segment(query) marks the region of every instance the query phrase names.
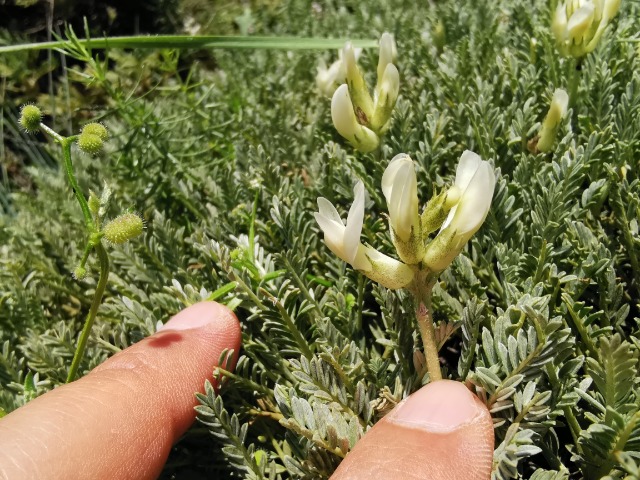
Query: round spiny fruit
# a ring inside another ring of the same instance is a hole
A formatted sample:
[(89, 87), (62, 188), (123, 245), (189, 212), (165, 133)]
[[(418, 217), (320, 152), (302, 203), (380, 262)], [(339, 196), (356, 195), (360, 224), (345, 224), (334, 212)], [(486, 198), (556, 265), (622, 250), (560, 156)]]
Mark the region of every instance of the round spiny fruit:
[(103, 140), (97, 135), (89, 133), (81, 133), (77, 141), (78, 146), (82, 151), (91, 155), (96, 155), (102, 151), (103, 145)]
[(121, 244), (140, 235), (144, 228), (144, 223), (141, 217), (134, 213), (125, 213), (107, 223), (102, 230), (104, 237), (107, 241), (113, 244)]
[(30, 105), (24, 105), (21, 110), (21, 114), (19, 120), (20, 125), (28, 132), (31, 133), (35, 132), (39, 130), (42, 117), (42, 112), (37, 106), (28, 104)]
[(86, 125), (82, 128), (81, 135), (90, 134), (98, 136), (102, 141), (106, 141), (108, 137), (108, 132), (106, 128), (102, 124), (93, 122), (95, 123), (90, 123)]
[(74, 271), (73, 273), (73, 277), (78, 280), (81, 280), (86, 276), (87, 272), (86, 268), (85, 268), (81, 266), (77, 266)]

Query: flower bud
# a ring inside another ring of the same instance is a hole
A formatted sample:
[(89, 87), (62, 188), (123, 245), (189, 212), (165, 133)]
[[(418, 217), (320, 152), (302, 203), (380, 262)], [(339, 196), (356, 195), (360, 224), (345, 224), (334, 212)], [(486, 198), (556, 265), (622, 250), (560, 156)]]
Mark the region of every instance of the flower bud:
[(21, 114), (19, 118), (19, 124), (23, 127), (26, 132), (31, 133), (37, 132), (39, 130), (42, 119), (42, 112), (37, 106), (28, 104), (23, 106), (21, 110)]
[(85, 278), (87, 273), (87, 271), (85, 267), (81, 266), (78, 266), (74, 269), (73, 276), (76, 280), (81, 280)]
[(366, 83), (364, 77), (357, 64), (354, 48), (348, 41), (343, 50), (343, 59), (346, 69), (346, 78), (349, 94), (352, 101), (353, 109), (360, 124), (367, 126), (372, 118), (374, 110), (374, 105)]
[(370, 126), (372, 130), (381, 134), (385, 132), (388, 128), (390, 119), (398, 97), (400, 80), (398, 70), (393, 64), (389, 63), (386, 67), (378, 88), (376, 97), (373, 117), (371, 119)]
[(407, 154), (399, 154), (394, 157), (385, 171), (382, 180), (382, 190), (387, 202), (389, 214), (391, 236), (399, 256), (404, 261), (410, 264), (417, 264), (423, 256), (420, 229), (420, 218), (418, 209), (417, 181), (414, 163)]
[(144, 227), (144, 223), (141, 217), (135, 213), (125, 213), (107, 223), (103, 228), (102, 232), (105, 239), (112, 244), (122, 244), (142, 234)]
[(93, 215), (97, 217), (99, 212), (100, 206), (100, 200), (96, 193), (92, 190), (90, 190), (90, 192), (88, 200), (88, 205), (89, 209)]
[(106, 128), (102, 124), (94, 122), (87, 124), (83, 127), (81, 131), (81, 135), (86, 134), (90, 134), (98, 136), (102, 141), (106, 141), (108, 137), (108, 132)]
[(335, 127), (339, 134), (349, 141), (355, 148), (365, 153), (372, 151), (378, 147), (379, 139), (377, 135), (367, 127), (360, 124), (357, 119), (354, 110), (347, 85), (341, 85), (335, 92), (332, 99), (331, 110), (332, 119)]
[(392, 35), (386, 32), (382, 34), (379, 43), (379, 57), (377, 69), (377, 76), (378, 82), (376, 90), (379, 90), (380, 85), (386, 69), (389, 64), (393, 64), (395, 62), (397, 55), (397, 50), (395, 41)]
[(548, 152), (552, 150), (561, 121), (566, 115), (569, 101), (569, 97), (564, 89), (556, 89), (553, 96), (549, 110), (542, 124), (537, 145), (537, 150), (541, 152)]
[(97, 135), (89, 133), (81, 133), (78, 137), (77, 144), (80, 149), (84, 152), (91, 155), (96, 155), (102, 151), (103, 145), (103, 140)]
[(488, 214), (495, 186), (495, 175), (492, 168), (488, 162), (484, 161), (476, 154), (470, 151), (466, 151), (462, 154), (456, 173), (455, 185), (460, 193), (459, 200), (451, 209), (438, 235), (427, 247), (423, 261), (428, 268), (435, 272), (439, 272), (443, 270), (451, 263), (474, 233), (479, 229)]
[(421, 228), (424, 241), (426, 241), (431, 233), (441, 228), (449, 212), (457, 203), (461, 195), (459, 188), (454, 185), (450, 189), (432, 197), (427, 203), (421, 216)]

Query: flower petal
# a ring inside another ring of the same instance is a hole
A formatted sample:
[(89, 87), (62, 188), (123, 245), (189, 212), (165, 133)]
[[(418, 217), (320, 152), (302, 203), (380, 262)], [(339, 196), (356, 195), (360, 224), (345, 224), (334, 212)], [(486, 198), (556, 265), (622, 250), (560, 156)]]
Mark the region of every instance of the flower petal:
[(471, 181), (482, 161), (481, 157), (477, 154), (469, 150), (465, 150), (461, 156), (456, 172), (455, 184), (463, 193)]
[(354, 201), (349, 211), (346, 227), (344, 233), (344, 238), (343, 242), (345, 254), (349, 263), (353, 263), (356, 257), (358, 250), (363, 223), (364, 215), (365, 191), (363, 182), (359, 181), (354, 188)]
[(469, 236), (476, 232), (482, 224), (488, 213), (491, 203), (495, 186), (495, 175), (492, 168), (488, 162), (483, 162), (477, 170), (458, 204), (450, 228), (454, 228), (457, 236)]

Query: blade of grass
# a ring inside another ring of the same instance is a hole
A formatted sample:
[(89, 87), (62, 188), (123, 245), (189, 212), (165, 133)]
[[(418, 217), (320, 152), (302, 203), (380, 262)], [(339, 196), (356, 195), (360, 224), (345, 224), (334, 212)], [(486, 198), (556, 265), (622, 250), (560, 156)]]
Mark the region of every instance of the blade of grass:
[[(88, 48), (95, 49), (118, 48), (148, 49), (159, 48), (199, 49), (224, 48), (267, 49), (301, 50), (322, 49), (337, 49), (342, 48), (348, 39), (338, 39), (295, 37), (224, 36), (199, 36), (163, 35), (161, 36), (131, 36), (79, 39), (78, 43)], [(64, 48), (70, 41), (56, 41), (0, 46), (0, 54), (15, 52)], [(369, 48), (377, 46), (377, 40), (369, 39), (349, 39), (355, 47)]]

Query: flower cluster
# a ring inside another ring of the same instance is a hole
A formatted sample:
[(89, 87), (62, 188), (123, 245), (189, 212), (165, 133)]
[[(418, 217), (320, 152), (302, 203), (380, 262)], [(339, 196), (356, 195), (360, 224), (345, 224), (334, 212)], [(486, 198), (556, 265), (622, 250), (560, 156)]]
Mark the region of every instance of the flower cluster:
[(594, 50), (606, 28), (618, 11), (622, 0), (566, 0), (559, 3), (554, 15), (552, 25), (552, 30), (561, 54), (568, 57), (580, 58)]
[[(359, 180), (354, 189), (354, 199), (345, 224), (333, 205), (325, 198), (318, 198), (319, 211), (314, 215), (324, 234), (326, 244), (336, 255), (373, 280), (390, 289), (407, 288), (418, 274), (428, 273), (435, 276), (446, 268), (483, 223), (488, 213), (495, 186), (495, 175), (490, 164), (471, 151), (465, 151), (460, 158), (454, 185), (428, 202), (422, 214), (419, 214), (419, 201), (417, 191), (417, 180), (414, 163), (407, 154), (398, 154), (390, 163), (382, 178), (382, 190), (387, 202), (391, 236), (398, 255), (402, 261), (395, 260), (372, 247), (363, 245), (360, 240), (364, 217), (365, 197), (364, 184)], [(429, 236), (437, 229), (441, 229), (433, 239)]]
[(332, 120), (337, 131), (357, 149), (365, 153), (373, 150), (379, 146), (379, 137), (388, 129), (392, 112), (399, 94), (399, 72), (393, 63), (397, 55), (395, 42), (391, 34), (385, 33), (381, 36), (377, 76), (377, 84), (372, 97), (363, 75), (356, 62), (356, 53), (351, 43), (347, 43), (342, 52), (342, 64), (335, 69), (339, 74), (339, 68), (344, 68), (347, 83), (342, 85), (333, 94), (331, 106)]

